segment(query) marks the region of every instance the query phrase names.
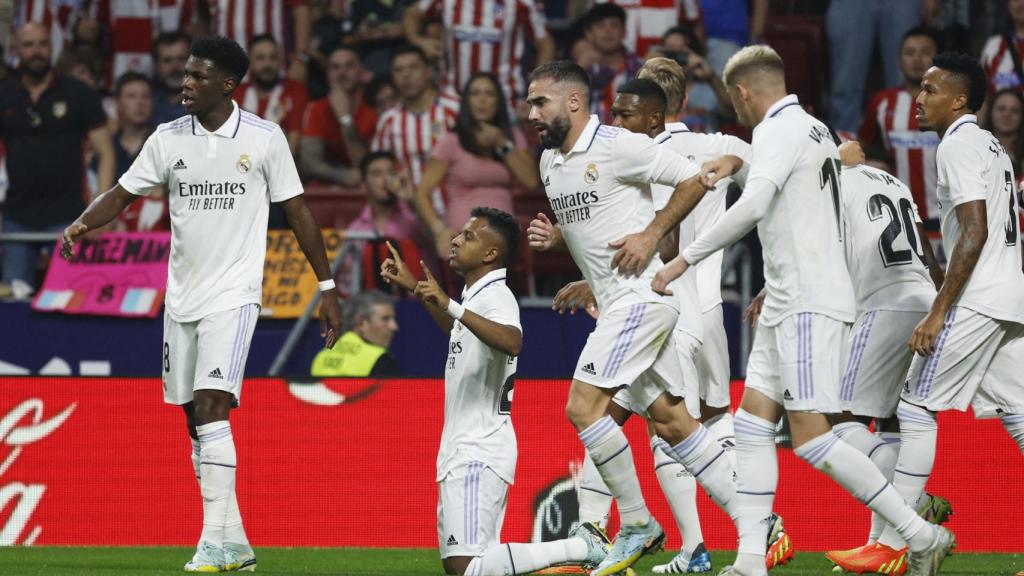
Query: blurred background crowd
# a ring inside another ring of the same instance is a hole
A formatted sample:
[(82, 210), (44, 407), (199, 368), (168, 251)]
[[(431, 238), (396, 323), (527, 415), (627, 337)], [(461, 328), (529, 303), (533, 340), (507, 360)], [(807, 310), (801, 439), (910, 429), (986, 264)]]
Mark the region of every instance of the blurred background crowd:
[[(526, 77), (534, 65), (569, 57), (590, 71), (593, 85), (591, 111), (607, 123), (616, 87), (632, 77), (647, 57), (664, 56), (680, 61), (689, 75), (685, 122), (693, 132), (723, 131), (750, 138), (735, 121), (720, 76), (729, 56), (750, 43), (770, 43), (786, 61), (788, 85), (806, 107), (846, 137), (860, 139), (872, 163), (891, 172), (910, 185), (927, 225), (937, 232), (934, 158), (938, 135), (917, 130), (913, 100), (934, 54), (951, 48), (976, 55), (990, 78), (989, 100), (979, 118), (1000, 140), (1018, 167), (1024, 155), (1021, 52), (1024, 48), (1024, 0), (619, 0), (615, 2), (536, 0), (16, 0), (0, 3), (0, 40), (6, 54), (0, 72), (0, 215), (3, 232), (58, 232), (79, 214), (90, 197), (109, 188), (129, 166), (156, 125), (184, 115), (179, 93), (192, 36), (217, 33), (237, 40), (252, 57), (248, 77), (234, 94), (239, 106), (283, 126), (306, 187), (307, 200), (323, 227), (371, 231), (399, 242), (408, 258), (436, 262), (475, 205), (506, 209), (525, 221), (548, 207), (537, 169), (538, 141), (525, 116)], [(28, 298), (38, 285), (46, 264), (45, 243), (2, 242), (0, 298)], [(513, 272), (530, 295), (550, 294), (574, 269), (564, 255), (537, 255), (528, 252)], [(153, 196), (136, 201), (112, 227), (117, 231), (169, 230), (166, 197)], [(362, 266), (370, 271), (383, 246), (368, 240)], [(271, 227), (284, 226), (284, 217), (271, 211)], [(364, 288), (376, 287), (374, 274), (368, 274)]]

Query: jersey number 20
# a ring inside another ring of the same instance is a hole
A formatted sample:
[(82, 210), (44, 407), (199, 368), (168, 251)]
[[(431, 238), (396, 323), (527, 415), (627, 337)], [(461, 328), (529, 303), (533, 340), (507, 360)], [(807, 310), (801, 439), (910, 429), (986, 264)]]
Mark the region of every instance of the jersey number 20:
[[(916, 254), (919, 261), (923, 262), (923, 256), (917, 236), (912, 203), (904, 197), (898, 200), (899, 210), (887, 196), (881, 194), (877, 194), (869, 198), (867, 207), (870, 220), (875, 221), (883, 217), (887, 211), (891, 219), (889, 225), (883, 230), (878, 242), (880, 255), (885, 267), (910, 264)], [(897, 250), (892, 247), (899, 237), (905, 231), (910, 249)]]

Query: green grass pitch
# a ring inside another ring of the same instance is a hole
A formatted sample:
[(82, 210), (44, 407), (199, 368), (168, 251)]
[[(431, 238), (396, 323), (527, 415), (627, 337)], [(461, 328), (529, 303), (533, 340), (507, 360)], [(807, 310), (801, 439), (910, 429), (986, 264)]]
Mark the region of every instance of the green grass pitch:
[[(181, 566), (191, 557), (192, 549), (164, 547), (144, 548), (101, 548), (32, 547), (28, 548), (0, 548), (0, 576), (82, 576), (173, 575), (182, 574)], [(435, 550), (358, 549), (350, 548), (315, 549), (257, 548), (258, 574), (287, 576), (326, 575), (351, 576), (390, 575), (395, 576), (441, 574), (440, 564)], [(951, 557), (943, 566), (942, 575), (988, 575), (1011, 576), (1024, 569), (1024, 554), (964, 554)], [(803, 553), (787, 566), (771, 571), (772, 576), (808, 575), (831, 575), (829, 563), (818, 553)], [(673, 555), (666, 552), (654, 557), (643, 558), (637, 566), (638, 574), (649, 574), (653, 564), (667, 561)], [(729, 553), (712, 553), (716, 570), (729, 562), (734, 555)]]

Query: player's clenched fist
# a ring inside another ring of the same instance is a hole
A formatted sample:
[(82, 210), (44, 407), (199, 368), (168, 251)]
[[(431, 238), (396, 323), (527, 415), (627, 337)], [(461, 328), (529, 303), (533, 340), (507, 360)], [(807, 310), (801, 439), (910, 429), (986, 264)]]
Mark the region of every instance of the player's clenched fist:
[(74, 246), (79, 237), (89, 230), (85, 224), (79, 223), (73, 223), (64, 230), (62, 237), (61, 250), (61, 254), (66, 260), (70, 260), (73, 254)]
[(443, 310), (447, 310), (450, 299), (448, 295), (443, 291), (429, 269), (421, 259), (420, 263), (426, 279), (415, 284), (414, 294), (423, 302), (437, 307)]
[(560, 230), (549, 219), (545, 213), (538, 213), (536, 218), (531, 221), (527, 229), (528, 242), (531, 249), (538, 251), (547, 251), (560, 246), (563, 241)]
[(380, 275), (384, 281), (390, 284), (393, 283), (407, 290), (412, 291), (415, 289), (417, 281), (410, 271), (393, 245), (388, 241), (386, 244), (391, 256), (385, 259), (381, 265)]

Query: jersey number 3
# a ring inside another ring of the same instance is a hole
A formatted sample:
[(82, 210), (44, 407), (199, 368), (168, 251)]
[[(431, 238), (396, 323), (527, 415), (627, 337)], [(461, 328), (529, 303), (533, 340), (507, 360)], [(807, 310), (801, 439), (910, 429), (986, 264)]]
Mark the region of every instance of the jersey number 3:
[[(923, 255), (917, 235), (912, 203), (905, 198), (898, 199), (899, 210), (887, 196), (881, 194), (877, 194), (869, 198), (867, 208), (870, 220), (875, 221), (883, 217), (885, 211), (889, 214), (891, 221), (882, 232), (878, 240), (880, 256), (885, 267), (904, 265), (911, 263), (915, 254), (922, 263)], [(894, 249), (893, 245), (904, 232), (910, 249)]]

